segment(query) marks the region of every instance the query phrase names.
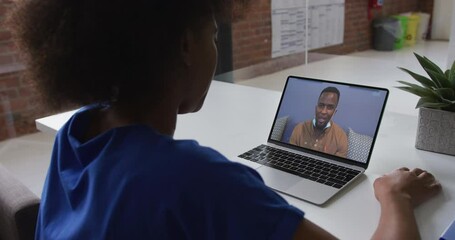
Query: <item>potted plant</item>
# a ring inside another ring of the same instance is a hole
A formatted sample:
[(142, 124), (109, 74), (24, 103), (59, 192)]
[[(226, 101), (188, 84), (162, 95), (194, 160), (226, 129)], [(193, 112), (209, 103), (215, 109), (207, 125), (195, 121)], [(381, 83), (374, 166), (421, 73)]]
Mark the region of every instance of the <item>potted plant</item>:
[(427, 58), (414, 53), (420, 64), (429, 76), (429, 78), (415, 73), (405, 68), (399, 68), (412, 76), (420, 85), (411, 83), (404, 81), (397, 81), (406, 86), (399, 86), (398, 88), (416, 95), (420, 97), (416, 107), (419, 111), (418, 127), (415, 146), (419, 149), (447, 154), (455, 155), (455, 60), (450, 69), (444, 71), (433, 62)]

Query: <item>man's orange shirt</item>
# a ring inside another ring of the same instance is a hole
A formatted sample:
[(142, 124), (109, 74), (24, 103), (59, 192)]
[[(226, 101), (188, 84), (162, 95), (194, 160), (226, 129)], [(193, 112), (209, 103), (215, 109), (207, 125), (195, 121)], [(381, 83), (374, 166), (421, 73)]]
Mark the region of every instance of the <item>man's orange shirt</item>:
[(310, 149), (335, 155), (346, 158), (347, 154), (348, 144), (347, 136), (344, 130), (338, 125), (331, 121), (331, 126), (323, 130), (323, 133), (319, 137), (315, 136), (313, 124), (311, 120), (303, 123), (299, 123), (294, 129), (290, 139), (290, 143), (296, 145)]

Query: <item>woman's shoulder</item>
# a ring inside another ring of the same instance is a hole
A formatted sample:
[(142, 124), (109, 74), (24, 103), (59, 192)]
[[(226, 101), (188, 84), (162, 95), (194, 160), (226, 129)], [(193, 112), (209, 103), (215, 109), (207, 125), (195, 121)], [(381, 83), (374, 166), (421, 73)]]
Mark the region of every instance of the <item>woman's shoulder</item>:
[[(232, 175), (243, 174), (252, 170), (245, 166), (232, 161), (216, 150), (210, 147), (202, 146), (195, 140), (188, 139), (186, 140), (177, 140), (167, 136), (161, 135), (152, 130), (148, 129), (135, 128), (135, 129), (129, 129), (127, 134), (122, 134), (121, 141), (131, 143), (129, 144), (123, 144), (124, 151), (129, 152), (129, 156), (141, 162), (140, 165), (152, 168), (158, 168), (164, 171), (171, 171), (175, 174), (179, 174), (184, 179), (197, 177), (218, 178), (218, 177), (225, 178), (230, 174)], [(113, 149), (119, 149), (123, 147), (119, 145)]]
[(204, 175), (207, 177), (215, 179), (221, 176), (221, 180), (229, 176), (227, 175), (233, 175), (233, 176), (247, 172), (255, 171), (239, 163), (231, 161), (226, 157), (217, 151), (209, 147), (199, 145), (196, 141), (192, 140), (177, 140), (175, 143), (175, 147), (178, 158), (182, 160), (182, 165), (187, 169), (191, 169), (195, 171), (199, 175)]

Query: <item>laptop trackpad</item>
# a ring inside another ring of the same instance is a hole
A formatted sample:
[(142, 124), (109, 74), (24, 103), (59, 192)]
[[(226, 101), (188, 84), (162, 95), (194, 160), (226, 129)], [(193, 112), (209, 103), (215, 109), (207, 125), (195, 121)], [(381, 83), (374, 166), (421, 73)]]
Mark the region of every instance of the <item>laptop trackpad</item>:
[(282, 190), (280, 191), (285, 191), (297, 183), (302, 180), (302, 178), (288, 173), (271, 168), (266, 166), (263, 166), (258, 169), (255, 170), (260, 174), (264, 181), (266, 185), (272, 188)]
[(281, 192), (295, 197), (304, 200), (320, 205), (323, 204), (335, 194), (339, 189), (331, 187), (315, 182), (275, 169), (265, 166), (263, 166), (255, 170), (259, 172), (266, 185), (276, 190)]

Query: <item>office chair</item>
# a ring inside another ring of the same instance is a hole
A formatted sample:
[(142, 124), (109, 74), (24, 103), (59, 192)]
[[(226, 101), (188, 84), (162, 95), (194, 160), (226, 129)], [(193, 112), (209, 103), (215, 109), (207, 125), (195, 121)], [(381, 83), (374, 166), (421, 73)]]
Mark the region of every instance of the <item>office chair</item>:
[(39, 206), (40, 200), (39, 198), (17, 179), (6, 169), (0, 165), (0, 240), (23, 240), (34, 239), (35, 230)]

